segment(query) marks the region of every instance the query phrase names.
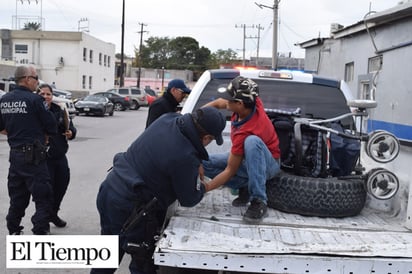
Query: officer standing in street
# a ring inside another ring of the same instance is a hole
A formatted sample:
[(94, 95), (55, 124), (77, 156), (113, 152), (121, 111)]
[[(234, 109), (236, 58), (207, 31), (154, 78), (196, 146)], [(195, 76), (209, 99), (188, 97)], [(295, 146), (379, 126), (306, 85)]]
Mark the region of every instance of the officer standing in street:
[[(100, 215), (101, 235), (119, 235), (119, 262), (126, 252), (132, 255), (132, 260), (129, 266), (130, 272), (134, 274), (141, 273), (152, 274), (156, 272), (152, 257), (154, 249), (155, 237), (159, 232), (164, 220), (167, 208), (177, 200), (182, 206), (191, 207), (200, 202), (205, 191), (205, 186), (197, 180), (201, 161), (209, 158), (205, 147), (215, 139), (218, 145), (223, 144), (222, 133), (226, 123), (225, 118), (217, 109), (212, 107), (201, 109), (192, 114), (167, 113), (159, 118), (136, 139), (125, 152), (118, 153), (114, 156), (113, 167), (100, 187), (97, 199), (97, 207)], [(114, 273), (115, 269), (93, 269), (91, 273)]]
[(47, 154), (47, 164), (53, 191), (53, 209), (50, 221), (57, 227), (65, 227), (68, 223), (59, 217), (58, 213), (61, 203), (66, 192), (70, 181), (70, 170), (66, 154), (69, 147), (68, 140), (73, 140), (76, 136), (77, 130), (69, 116), (68, 111), (56, 103), (53, 102), (53, 88), (49, 85), (44, 83), (40, 85), (37, 93), (44, 98), (50, 112), (52, 112), (57, 122), (57, 134), (49, 137), (49, 148)]
[(56, 120), (47, 109), (42, 97), (34, 93), (38, 84), (38, 76), (36, 70), (33, 66), (18, 66), (15, 72), (15, 79), (17, 86), (14, 90), (4, 95), (0, 100), (0, 132), (7, 135), (7, 139), (10, 147), (8, 183), (8, 190), (10, 201), (9, 211), (6, 217), (9, 234), (18, 235), (22, 233), (21, 221), (29, 204), (31, 195), (35, 204), (35, 212), (31, 219), (33, 225), (32, 232), (36, 235), (44, 235), (49, 234), (50, 228), (49, 223), (50, 219), (52, 191), (46, 161), (46, 148), (47, 136), (57, 134)]
[(190, 94), (191, 90), (187, 87), (183, 80), (179, 79), (174, 79), (169, 82), (166, 92), (160, 97), (153, 102), (150, 106), (148, 111), (148, 115), (146, 123), (146, 128), (158, 118), (162, 115), (169, 112), (177, 112), (177, 107), (183, 100), (186, 96)]

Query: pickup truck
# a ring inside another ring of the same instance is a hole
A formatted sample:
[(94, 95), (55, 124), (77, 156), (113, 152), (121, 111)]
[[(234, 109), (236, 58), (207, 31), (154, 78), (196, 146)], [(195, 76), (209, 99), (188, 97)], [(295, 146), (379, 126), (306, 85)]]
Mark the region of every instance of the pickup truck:
[[(287, 273), (291, 274), (316, 273), (364, 274), (369, 273), (412, 273), (412, 196), (409, 190), (412, 181), (410, 168), (408, 164), (412, 152), (410, 147), (401, 146), (399, 156), (390, 163), (375, 162), (365, 153), (361, 152), (363, 170), (376, 170), (376, 168), (385, 168), (398, 179), (395, 193), (378, 200), (365, 183), (362, 188), (364, 192), (361, 207), (355, 213), (344, 216), (316, 216), (316, 214), (299, 214), (287, 210), (268, 208), (269, 215), (258, 225), (243, 223), (242, 216), (248, 207), (232, 207), (231, 202), (236, 197), (231, 189), (224, 187), (206, 193), (202, 201), (194, 208), (185, 208), (176, 203), (169, 209), (168, 218), (154, 253), (155, 264), (159, 266), (160, 273), (232, 273), (236, 272), (253, 273)], [(266, 110), (281, 109), (291, 113), (299, 107), (302, 117), (329, 119), (355, 110), (347, 105), (354, 97), (345, 82), (320, 77), (300, 72), (282, 72), (254, 70), (228, 70), (219, 69), (205, 71), (193, 88), (182, 109), (182, 113), (191, 112), (216, 98), (218, 88), (226, 85), (238, 75), (253, 79), (259, 86), (260, 94)], [(210, 144), (207, 148), (209, 153), (216, 153), (230, 150), (230, 128), (229, 113), (225, 110), (228, 120), (224, 133), (224, 144), (220, 146)], [(357, 123), (347, 119), (345, 126), (352, 126)], [(385, 176), (382, 181), (390, 184)]]

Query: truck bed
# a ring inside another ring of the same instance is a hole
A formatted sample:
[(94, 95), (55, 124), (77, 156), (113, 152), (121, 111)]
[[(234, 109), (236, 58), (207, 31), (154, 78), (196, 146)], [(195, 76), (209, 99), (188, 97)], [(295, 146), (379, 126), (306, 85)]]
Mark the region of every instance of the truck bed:
[[(268, 210), (268, 215), (260, 225), (250, 225), (242, 222), (242, 216), (248, 207), (233, 207), (230, 202), (235, 198), (228, 188), (221, 188), (205, 195), (204, 199), (196, 207), (190, 208), (176, 207), (174, 214), (164, 232), (165, 237), (161, 239), (155, 252), (155, 264), (179, 267), (266, 273), (383, 273), (412, 273), (412, 233), (405, 225), (405, 214), (384, 213), (380, 211), (366, 208), (356, 217), (336, 218), (305, 217), (300, 215), (281, 212), (273, 209)], [(340, 260), (331, 260), (338, 255)]]

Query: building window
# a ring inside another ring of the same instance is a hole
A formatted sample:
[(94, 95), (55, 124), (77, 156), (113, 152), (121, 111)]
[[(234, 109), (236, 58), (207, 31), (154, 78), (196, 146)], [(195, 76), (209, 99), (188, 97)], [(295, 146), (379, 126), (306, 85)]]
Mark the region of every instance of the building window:
[(107, 62), (107, 55), (104, 55), (104, 66), (106, 66)]
[(110, 66), (110, 56), (106, 57), (108, 58), (107, 65), (109, 68)]
[(28, 45), (20, 44), (15, 44), (15, 53), (18, 54), (16, 53), (23, 54), (27, 54), (28, 52)]
[(89, 89), (92, 89), (92, 76), (89, 76)]
[(99, 65), (102, 65), (102, 53), (99, 53)]
[(93, 63), (93, 50), (90, 50), (89, 55), (89, 59), (90, 63)]
[(373, 100), (371, 92), (370, 85), (369, 81), (361, 81), (360, 86), (360, 99)]
[(86, 75), (83, 75), (82, 78), (82, 88), (85, 89), (86, 89)]
[(350, 82), (353, 81), (354, 77), (354, 62), (350, 62), (352, 63), (347, 63), (345, 66), (345, 80), (346, 82)]
[(86, 61), (87, 59), (87, 48), (83, 48), (83, 61)]
[(381, 55), (373, 57), (372, 57), (368, 59), (368, 73), (373, 73), (379, 71), (381, 69), (383, 61), (383, 56)]

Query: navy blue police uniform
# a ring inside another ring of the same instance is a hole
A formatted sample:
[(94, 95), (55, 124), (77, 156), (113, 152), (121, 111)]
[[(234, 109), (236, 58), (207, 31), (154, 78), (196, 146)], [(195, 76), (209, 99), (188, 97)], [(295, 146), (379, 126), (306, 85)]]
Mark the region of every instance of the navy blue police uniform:
[(19, 234), (23, 228), (20, 224), (23, 216), (32, 196), (36, 209), (34, 214), (31, 219), (33, 226), (32, 230), (34, 234), (47, 234), (49, 231), (49, 221), (51, 209), (51, 199), (52, 193), (48, 171), (45, 159), (45, 149), (46, 135), (51, 135), (56, 134), (56, 122), (51, 113), (47, 109), (43, 98), (25, 87), (17, 85), (16, 89), (4, 95), (0, 100), (0, 131), (6, 130), (7, 134), (7, 138), (10, 148), (9, 160), (10, 164), (8, 178), (8, 189), (10, 200), (10, 206), (6, 217), (8, 230), (10, 234)]
[[(190, 114), (183, 115), (171, 112), (163, 115), (147, 128), (130, 146), (126, 151), (115, 155), (112, 169), (100, 187), (97, 199), (97, 205), (100, 216), (101, 234), (106, 235), (119, 235), (120, 262), (125, 252), (131, 253), (132, 260), (129, 266), (131, 273), (155, 273), (151, 258), (154, 248), (154, 241), (153, 237), (160, 228), (163, 222), (167, 208), (177, 199), (182, 206), (190, 207), (196, 205), (202, 198), (205, 192), (205, 186), (197, 182), (198, 170), (202, 160), (208, 159), (208, 154), (201, 141)], [(157, 200), (156, 206), (146, 215), (135, 226), (125, 233), (120, 232), (129, 217), (136, 208), (149, 203), (155, 196)], [(116, 269), (93, 269), (91, 273), (113, 273)], [(137, 250), (129, 252), (127, 243), (136, 243)], [(150, 147), (146, 144), (157, 144)]]
[(57, 217), (57, 213), (60, 207), (63, 198), (67, 190), (70, 179), (70, 170), (66, 154), (69, 147), (67, 138), (64, 134), (68, 128), (72, 133), (70, 140), (72, 140), (76, 137), (77, 131), (73, 124), (72, 120), (66, 117), (65, 111), (58, 105), (52, 102), (49, 109), (53, 114), (57, 123), (57, 134), (50, 137), (49, 140), (49, 148), (47, 154), (47, 164), (51, 181), (53, 192), (52, 220)]
[(148, 115), (146, 123), (146, 128), (158, 118), (165, 113), (172, 112), (176, 112), (178, 107), (179, 103), (175, 98), (170, 92), (165, 92), (162, 96), (156, 99), (149, 108), (148, 113)]

